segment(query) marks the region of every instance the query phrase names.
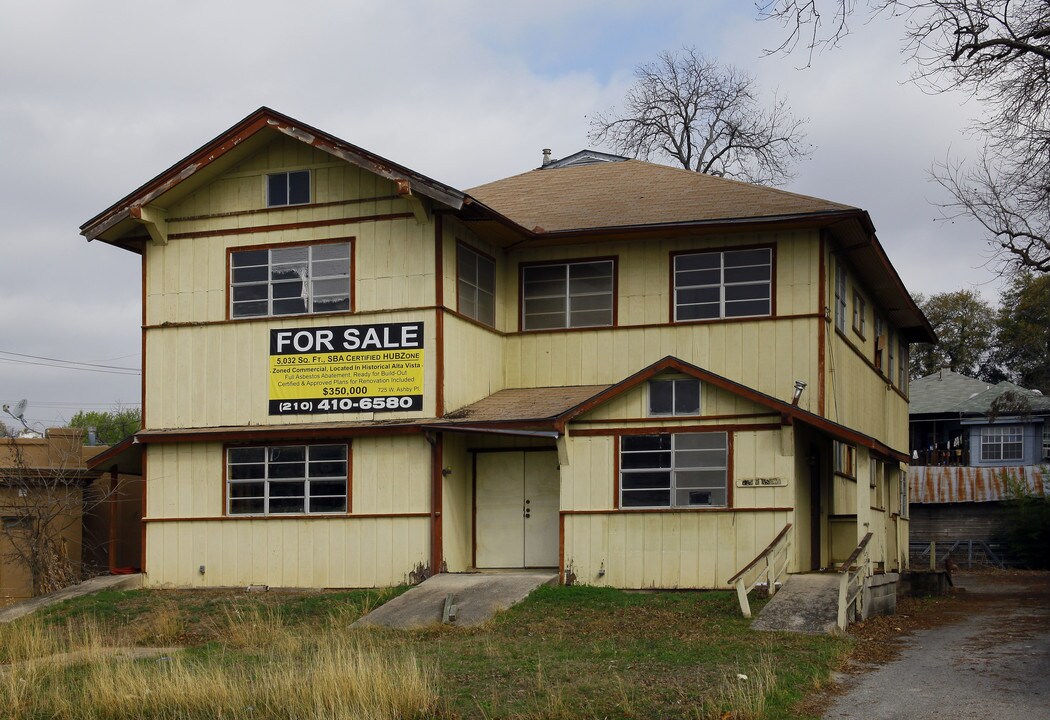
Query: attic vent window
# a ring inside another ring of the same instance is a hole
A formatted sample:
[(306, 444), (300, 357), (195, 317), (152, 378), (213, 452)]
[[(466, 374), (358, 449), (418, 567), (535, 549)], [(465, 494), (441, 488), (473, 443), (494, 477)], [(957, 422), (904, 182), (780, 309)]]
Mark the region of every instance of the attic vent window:
[(306, 204), (310, 202), (310, 174), (308, 170), (300, 171), (275, 173), (267, 175), (267, 207), (274, 207)]
[(693, 378), (677, 378), (666, 380), (654, 380), (649, 382), (649, 416), (695, 416), (700, 414), (700, 380)]

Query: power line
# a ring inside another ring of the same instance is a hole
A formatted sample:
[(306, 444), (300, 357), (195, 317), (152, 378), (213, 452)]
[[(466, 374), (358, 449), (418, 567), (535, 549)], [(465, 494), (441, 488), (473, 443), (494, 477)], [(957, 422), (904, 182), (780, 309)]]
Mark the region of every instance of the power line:
[(49, 357), (32, 355), (0, 350), (0, 354), (46, 361), (100, 368), (118, 370), (125, 370), (138, 371), (138, 368), (133, 367), (117, 366), (91, 363), (53, 358)]
[(4, 363), (19, 364), (54, 368), (68, 370), (75, 370), (98, 373), (132, 376), (140, 376), (140, 371), (128, 372), (113, 370), (96, 369), (88, 367), (78, 367), (67, 365), (61, 365), (25, 360), (20, 360), (9, 358), (0, 358), (0, 362)]

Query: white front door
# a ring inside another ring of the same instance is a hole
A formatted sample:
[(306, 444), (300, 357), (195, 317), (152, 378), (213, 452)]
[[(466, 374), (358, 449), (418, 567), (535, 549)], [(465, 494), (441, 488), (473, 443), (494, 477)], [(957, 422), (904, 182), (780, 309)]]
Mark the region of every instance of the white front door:
[(558, 564), (559, 473), (557, 452), (479, 452), (477, 456), (476, 497), (476, 564), (478, 568), (554, 567)]

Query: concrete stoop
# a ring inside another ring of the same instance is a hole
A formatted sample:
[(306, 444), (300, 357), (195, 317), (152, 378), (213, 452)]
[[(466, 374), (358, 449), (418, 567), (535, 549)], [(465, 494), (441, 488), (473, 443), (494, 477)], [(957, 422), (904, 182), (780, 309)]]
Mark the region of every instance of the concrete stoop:
[(557, 583), (558, 573), (549, 571), (523, 571), (491, 574), (483, 573), (444, 573), (435, 575), (356, 621), (352, 627), (377, 626), (405, 629), (417, 628), (442, 622), (447, 598), (451, 595), (456, 609), (455, 625), (466, 626), (478, 625), (492, 618), (495, 613), (521, 601), (540, 585)]
[(106, 590), (128, 590), (141, 588), (143, 584), (143, 574), (129, 574), (123, 575), (99, 576), (45, 595), (21, 601), (0, 610), (0, 623), (8, 623), (25, 616), (31, 614), (40, 609), (62, 602), (71, 598), (78, 597)]
[(836, 573), (808, 573), (788, 576), (781, 588), (765, 606), (751, 624), (752, 629), (772, 631), (786, 631), (809, 634), (829, 634), (837, 632), (838, 595), (840, 576)]

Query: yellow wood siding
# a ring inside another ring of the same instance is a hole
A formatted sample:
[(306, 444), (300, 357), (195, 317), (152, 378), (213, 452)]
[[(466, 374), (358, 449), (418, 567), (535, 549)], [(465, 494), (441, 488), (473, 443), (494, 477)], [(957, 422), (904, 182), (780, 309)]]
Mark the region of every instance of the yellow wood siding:
[[(293, 587), (367, 587), (403, 583), (418, 563), (429, 564), (429, 517), (357, 517), (353, 515), (416, 513), (429, 513), (430, 491), (429, 447), (424, 437), (360, 437), (352, 440), (352, 514), (344, 517), (282, 517), (214, 519), (223, 515), (223, 446), (214, 442), (151, 446), (148, 450), (147, 518), (165, 522), (147, 522), (147, 565), (150, 585), (200, 586), (260, 584)], [(199, 573), (200, 565), (207, 567), (204, 576)]]
[[(656, 423), (696, 423), (698, 418), (679, 419), (672, 416), (660, 416), (650, 417), (648, 413), (648, 386), (644, 383), (614, 398), (580, 416), (574, 424), (582, 427), (591, 421), (628, 419)], [(740, 422), (749, 421), (770, 422), (770, 413), (779, 423), (779, 415), (764, 407), (738, 396), (705, 383), (701, 383), (701, 416), (748, 415), (765, 417), (722, 419), (723, 422)], [(667, 377), (685, 377), (678, 375), (667, 375)], [(656, 376), (657, 381), (664, 376)]]

